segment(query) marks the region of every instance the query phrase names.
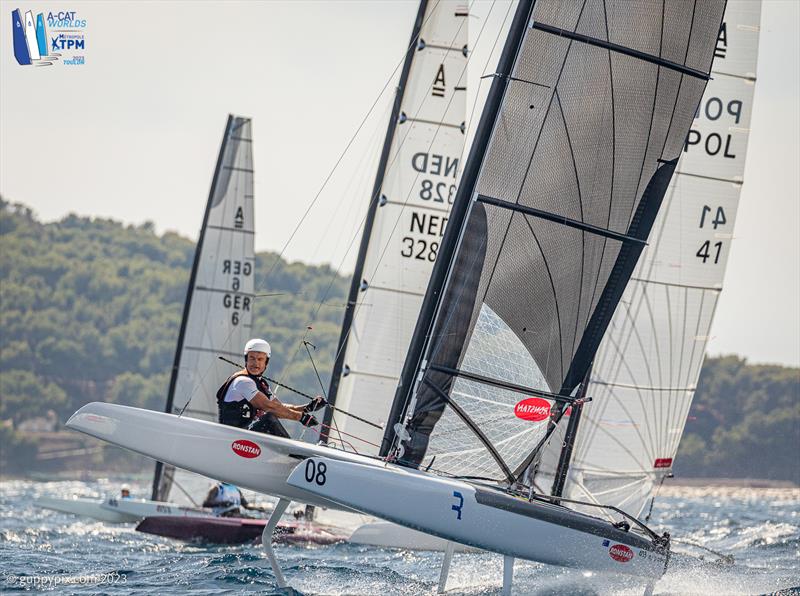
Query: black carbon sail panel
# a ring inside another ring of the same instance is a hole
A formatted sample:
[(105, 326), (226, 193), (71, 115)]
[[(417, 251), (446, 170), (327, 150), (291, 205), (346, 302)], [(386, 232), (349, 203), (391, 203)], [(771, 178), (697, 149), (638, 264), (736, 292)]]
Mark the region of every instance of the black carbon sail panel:
[[(472, 467), (461, 458), (451, 457), (459, 473), (496, 477), (507, 468), (520, 470), (562, 409), (553, 393), (568, 401), (585, 375), (650, 232), (707, 81), (724, 6), (724, 1), (662, 2), (544, 0), (537, 2), (526, 27), (472, 188), (461, 187), (457, 201), (470, 201), (463, 222), (449, 224), (460, 235), (444, 287), (427, 290), (441, 295), (431, 321), (422, 358), (412, 378), (416, 384), (408, 407), (410, 441), (404, 443), (401, 458), (416, 465), (435, 455), (437, 468), (448, 472), (448, 457), (455, 455), (442, 433), (449, 432), (447, 401), (456, 403), (476, 427), (493, 429), (489, 441), (505, 462), (499, 463), (481, 453), (481, 463)], [(533, 419), (518, 404), (537, 395), (548, 399)], [(484, 376), (492, 392), (477, 391), (462, 373)], [(529, 392), (509, 393), (502, 383), (520, 385)], [(486, 445), (485, 436), (472, 439)]]

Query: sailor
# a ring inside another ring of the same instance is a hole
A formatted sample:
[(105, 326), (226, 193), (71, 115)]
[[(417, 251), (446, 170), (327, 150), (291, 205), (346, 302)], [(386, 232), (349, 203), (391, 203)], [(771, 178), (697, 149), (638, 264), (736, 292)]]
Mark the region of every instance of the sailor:
[(241, 508), (250, 509), (258, 509), (255, 507), (251, 507), (237, 486), (227, 483), (220, 482), (210, 489), (201, 507), (211, 508), (214, 515), (224, 517), (234, 517), (242, 515)]
[(130, 490), (130, 486), (127, 484), (122, 484), (120, 488), (121, 488), (120, 498), (123, 499), (130, 499), (131, 497)]
[(231, 375), (217, 391), (220, 423), (274, 435), (286, 438), (290, 436), (278, 420), (279, 418), (298, 421), (305, 426), (316, 426), (318, 422), (311, 412), (317, 410), (325, 405), (325, 400), (320, 395), (305, 406), (285, 405), (274, 397), (267, 381), (262, 377), (267, 367), (271, 353), (270, 345), (265, 340), (256, 338), (248, 341), (244, 349), (246, 368)]

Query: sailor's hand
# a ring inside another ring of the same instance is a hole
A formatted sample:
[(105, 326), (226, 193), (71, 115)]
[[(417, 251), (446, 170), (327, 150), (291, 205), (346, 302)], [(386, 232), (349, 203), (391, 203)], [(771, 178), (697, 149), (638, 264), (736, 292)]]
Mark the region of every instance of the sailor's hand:
[(315, 412), (327, 405), (327, 402), (323, 396), (317, 396), (304, 406), (303, 411), (306, 413)]
[(310, 427), (316, 426), (319, 424), (317, 420), (314, 416), (307, 412), (303, 413), (299, 421), (303, 426)]

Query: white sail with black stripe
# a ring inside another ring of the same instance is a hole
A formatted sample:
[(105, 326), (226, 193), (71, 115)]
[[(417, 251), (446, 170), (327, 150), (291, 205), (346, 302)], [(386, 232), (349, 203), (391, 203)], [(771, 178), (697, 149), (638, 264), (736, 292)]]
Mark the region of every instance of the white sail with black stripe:
[[(563, 494), (568, 497), (618, 506), (638, 516), (666, 474), (670, 473), (698, 381), (725, 272), (743, 178), (755, 82), (761, 2), (730, 1), (727, 7), (716, 45), (713, 75), (698, 109), (649, 243), (614, 315), (596, 356), (587, 393), (594, 400), (583, 408)], [(545, 454), (536, 480), (540, 489), (549, 492), (561, 451), (561, 444), (554, 441)]]
[[(401, 379), (383, 446), (384, 454), (393, 446), (400, 461), (453, 474), (517, 483), (531, 466), (550, 428), (551, 413), (558, 420), (576, 395), (647, 240), (679, 158), (708, 79), (725, 2), (721, 1), (631, 3), (626, 1), (590, 0), (574, 3), (540, 0), (529, 11), (519, 45), (507, 44), (465, 170)], [(391, 425), (402, 420), (402, 431)]]
[[(465, 4), (459, 0), (421, 1), (401, 76), (373, 191), (352, 283), (328, 398), (342, 409), (366, 419), (382, 423), (387, 419), (402, 366), (456, 191), (465, 139), (468, 13)], [(335, 429), (367, 440), (356, 444), (359, 452), (377, 454), (382, 432), (351, 417), (331, 412)], [(334, 429), (330, 440), (340, 437)]]
[[(234, 369), (217, 357), (223, 355), (234, 361), (243, 361), (242, 348), (250, 335), (255, 267), (254, 236), (254, 198), (251, 119), (230, 115), (225, 129), (192, 267), (170, 382), (166, 411), (204, 420), (217, 422), (218, 416), (216, 391), (222, 380), (228, 377)], [(167, 500), (170, 491), (173, 469), (157, 464), (153, 487), (153, 500)]]

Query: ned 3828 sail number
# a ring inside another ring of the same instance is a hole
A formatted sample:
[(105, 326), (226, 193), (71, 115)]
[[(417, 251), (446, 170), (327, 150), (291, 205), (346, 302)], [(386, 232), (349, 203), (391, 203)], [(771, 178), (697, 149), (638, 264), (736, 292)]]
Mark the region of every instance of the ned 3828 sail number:
[[(448, 218), (447, 216), (413, 211), (411, 217), (408, 228), (408, 235), (401, 238), (402, 244), (400, 252), (402, 257), (433, 262), (435, 261)], [(420, 235), (424, 237), (414, 237)]]

